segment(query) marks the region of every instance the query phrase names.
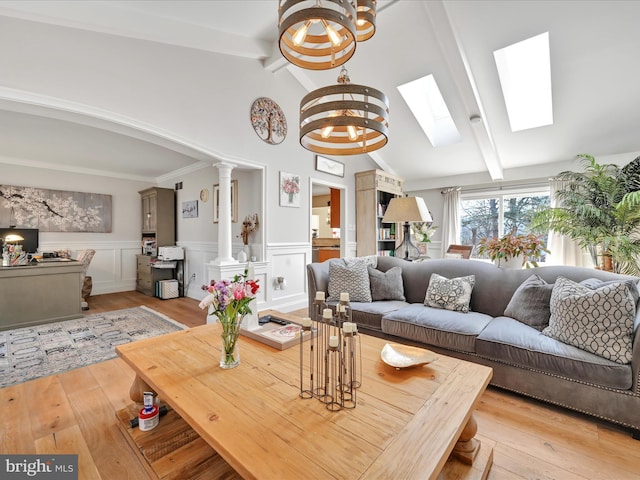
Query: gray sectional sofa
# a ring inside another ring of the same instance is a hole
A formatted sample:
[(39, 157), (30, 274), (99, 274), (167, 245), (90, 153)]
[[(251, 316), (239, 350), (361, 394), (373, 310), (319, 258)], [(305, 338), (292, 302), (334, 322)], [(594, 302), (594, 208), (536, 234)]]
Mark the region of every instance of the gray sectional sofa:
[[(522, 318), (517, 319), (504, 315), (507, 309), (515, 316), (526, 315), (527, 308), (539, 319), (538, 311), (531, 311), (532, 305), (517, 305), (519, 296), (512, 302), (513, 294), (534, 274), (549, 284), (551, 290), (560, 276), (578, 283), (592, 278), (600, 281), (623, 280), (634, 287), (639, 279), (591, 269), (565, 266), (553, 266), (516, 270), (501, 269), (487, 262), (455, 259), (430, 260), (414, 263), (391, 257), (373, 257), (376, 273), (380, 275), (395, 267), (401, 267), (402, 294), (394, 299), (351, 303), (354, 321), (362, 332), (384, 337), (392, 341), (421, 346), (443, 354), (493, 367), (492, 385), (587, 414), (626, 427), (636, 439), (640, 439), (640, 341), (636, 335), (640, 322), (640, 317), (634, 312), (629, 363), (611, 360), (560, 341), (542, 333), (543, 326)], [(431, 277), (434, 273), (450, 279), (472, 275), (475, 281), (471, 295), (468, 313), (424, 306), (425, 298)], [(330, 261), (307, 265), (310, 314), (314, 318), (313, 303), (319, 290), (328, 296), (330, 289)], [(544, 305), (532, 306), (539, 311), (549, 307)], [(633, 300), (637, 304), (637, 292)]]

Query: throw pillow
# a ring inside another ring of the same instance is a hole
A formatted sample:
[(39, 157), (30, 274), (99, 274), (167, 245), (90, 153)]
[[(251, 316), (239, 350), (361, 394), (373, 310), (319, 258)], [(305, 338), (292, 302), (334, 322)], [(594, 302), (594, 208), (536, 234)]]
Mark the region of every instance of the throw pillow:
[(402, 273), (401, 267), (397, 266), (391, 268), (385, 272), (380, 271), (368, 265), (369, 278), (372, 298), (373, 301), (386, 300), (398, 300), (405, 301)]
[(632, 340), (635, 311), (635, 303), (627, 285), (623, 282), (608, 283), (597, 289), (593, 289), (559, 276), (554, 286), (550, 303), (551, 315), (549, 325), (541, 333), (555, 339), (621, 364), (629, 364), (632, 358)]
[(504, 312), (504, 315), (513, 318), (538, 330), (541, 330), (548, 325), (551, 313), (550, 310), (550, 300), (554, 284), (549, 284), (543, 279), (537, 275), (533, 274), (522, 283), (514, 293)]
[(329, 265), (328, 297), (326, 301), (339, 301), (341, 293), (345, 292), (349, 293), (349, 298), (351, 302), (372, 302), (368, 270), (367, 272), (367, 265), (363, 262), (353, 262), (346, 266), (341, 262), (331, 261)]
[(375, 255), (368, 255), (370, 256), (365, 256), (350, 258), (345, 258), (345, 262), (347, 266), (354, 262), (363, 262), (368, 266), (375, 268), (377, 267), (377, 256)]
[(472, 290), (475, 284), (475, 276), (472, 275), (450, 279), (434, 273), (431, 276), (424, 303), (427, 306), (461, 312), (468, 313)]
[(586, 286), (591, 289), (597, 289), (603, 286), (621, 282), (627, 285), (636, 305), (637, 306), (640, 295), (637, 282), (631, 279), (625, 280), (613, 280), (605, 281), (595, 278), (590, 278), (580, 282), (580, 284)]

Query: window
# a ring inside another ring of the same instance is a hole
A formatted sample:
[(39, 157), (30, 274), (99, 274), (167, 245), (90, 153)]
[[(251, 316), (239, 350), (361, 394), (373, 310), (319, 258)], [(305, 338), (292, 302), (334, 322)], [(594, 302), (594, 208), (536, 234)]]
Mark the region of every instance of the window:
[(495, 59), (512, 132), (553, 124), (552, 94), (549, 37), (547, 32), (493, 52)]
[(452, 145), (462, 140), (440, 91), (433, 75), (428, 75), (397, 87), (416, 119), (434, 147)]
[[(497, 193), (488, 192), (481, 194), (463, 193), (460, 206), (461, 236), (461, 244), (468, 245), (477, 245), (483, 237), (499, 237), (507, 233), (514, 232), (520, 234), (530, 233), (529, 225), (534, 213), (540, 208), (548, 207), (550, 203), (549, 187), (543, 187), (524, 192), (513, 191), (508, 193), (503, 192)], [(470, 258), (480, 258), (475, 250)], [(546, 233), (543, 238), (546, 243), (547, 240)]]

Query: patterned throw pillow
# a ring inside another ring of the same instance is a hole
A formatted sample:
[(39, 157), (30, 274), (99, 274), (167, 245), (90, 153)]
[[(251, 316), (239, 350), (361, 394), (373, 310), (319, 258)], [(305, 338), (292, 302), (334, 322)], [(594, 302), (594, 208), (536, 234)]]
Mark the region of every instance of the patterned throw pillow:
[(635, 312), (635, 303), (627, 285), (623, 282), (607, 283), (595, 290), (562, 277), (558, 277), (554, 286), (550, 302), (551, 316), (549, 326), (542, 331), (543, 334), (555, 339), (621, 364), (629, 364), (632, 359), (632, 337)]
[(504, 312), (504, 315), (513, 318), (534, 328), (541, 330), (548, 325), (550, 317), (550, 300), (554, 284), (549, 284), (539, 276), (534, 274), (524, 281), (514, 293)]
[(351, 302), (372, 302), (368, 270), (365, 262), (361, 261), (350, 262), (348, 266), (344, 265), (344, 262), (335, 261), (331, 261), (329, 265), (329, 275), (328, 290), (329, 296), (326, 301), (339, 301), (341, 293), (345, 292), (349, 293), (349, 298)]
[(622, 280), (606, 281), (600, 280), (596, 278), (591, 278), (580, 281), (580, 285), (583, 285), (591, 289), (597, 289), (603, 286), (608, 285), (615, 283), (624, 283), (628, 287), (636, 305), (636, 309), (640, 297), (640, 293), (638, 289), (638, 285), (637, 281), (631, 279), (627, 280)]
[(424, 303), (427, 306), (461, 312), (468, 313), (472, 290), (475, 284), (475, 276), (472, 275), (450, 279), (434, 273), (431, 276)]
[(369, 266), (368, 269), (372, 299), (373, 301), (386, 300), (398, 300), (405, 301), (402, 273), (402, 268), (398, 266), (390, 268), (385, 273)]

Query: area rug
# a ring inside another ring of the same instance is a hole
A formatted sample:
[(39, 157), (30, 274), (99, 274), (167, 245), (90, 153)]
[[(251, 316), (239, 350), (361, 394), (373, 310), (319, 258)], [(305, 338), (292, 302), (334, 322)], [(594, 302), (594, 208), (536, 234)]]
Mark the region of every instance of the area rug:
[(115, 346), (180, 330), (187, 327), (149, 308), (143, 306), (86, 316), (82, 318), (5, 331), (0, 331), (0, 388), (10, 385), (108, 360), (116, 357)]

